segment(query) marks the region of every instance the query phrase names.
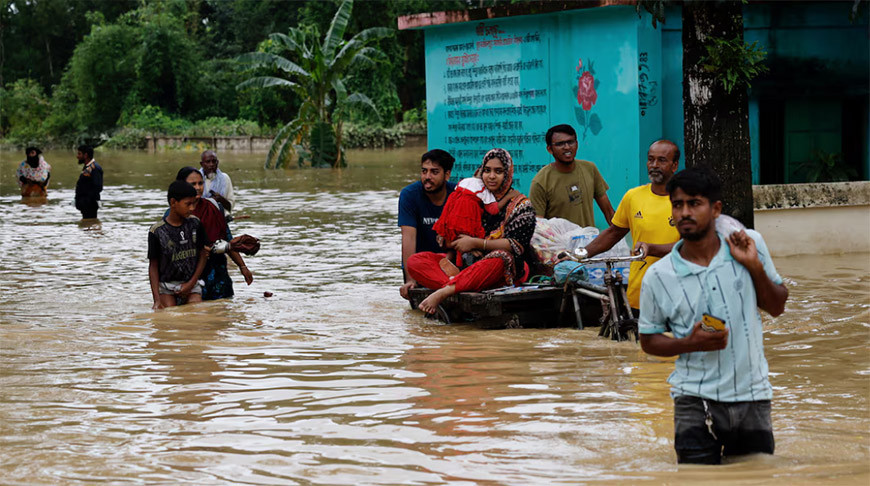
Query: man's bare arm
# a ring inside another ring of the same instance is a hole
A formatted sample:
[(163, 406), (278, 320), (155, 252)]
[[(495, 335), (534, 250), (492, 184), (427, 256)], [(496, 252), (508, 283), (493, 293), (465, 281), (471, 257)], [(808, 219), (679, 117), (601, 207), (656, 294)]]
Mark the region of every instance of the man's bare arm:
[(634, 249), (634, 253), (637, 254), (639, 249), (643, 250), (644, 255), (661, 258), (667, 255), (673, 247), (675, 243), (663, 244), (651, 244), (640, 241), (635, 243)]
[(600, 196), (596, 197), (595, 200), (605, 217), (605, 219), (608, 225), (611, 225), (612, 218), (615, 212), (609, 199), (606, 193), (605, 193)]
[(588, 245), (585, 247), (590, 257), (609, 250), (629, 232), (627, 228), (611, 225), (606, 229)]
[[(410, 226), (401, 226), (402, 252), (402, 265), (403, 269), (407, 268), (407, 261), (410, 256), (416, 253), (416, 244), (417, 228)], [(405, 271), (405, 277), (406, 281), (410, 278)]]
[(401, 226), (401, 240), (402, 264), (404, 280), (404, 284), (400, 288), (400, 294), (404, 299), (409, 299), (409, 290), (417, 285), (416, 281), (407, 274), (407, 262), (409, 257), (416, 253), (416, 242), (417, 228), (410, 226)]

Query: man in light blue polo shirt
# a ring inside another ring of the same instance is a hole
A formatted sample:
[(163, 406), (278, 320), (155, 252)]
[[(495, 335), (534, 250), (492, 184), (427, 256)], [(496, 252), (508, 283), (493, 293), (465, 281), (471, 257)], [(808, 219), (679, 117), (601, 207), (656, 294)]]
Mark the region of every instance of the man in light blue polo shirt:
[[(758, 307), (777, 317), (783, 312), (788, 292), (776, 270), (761, 234), (751, 230), (734, 232), (726, 238), (715, 231), (715, 220), (721, 212), (721, 183), (713, 171), (702, 166), (678, 172), (667, 184), (674, 219), (681, 237), (669, 254), (651, 266), (642, 283), (639, 326), (641, 346), (645, 352), (659, 356), (679, 356), (669, 380), (675, 405), (675, 447), (679, 463), (720, 464), (723, 456), (775, 452), (770, 416), (771, 386), (768, 379), (768, 368), (763, 349), (762, 326)], [(705, 314), (726, 321), (723, 331), (704, 330), (701, 320)], [(674, 337), (662, 334), (669, 329)]]

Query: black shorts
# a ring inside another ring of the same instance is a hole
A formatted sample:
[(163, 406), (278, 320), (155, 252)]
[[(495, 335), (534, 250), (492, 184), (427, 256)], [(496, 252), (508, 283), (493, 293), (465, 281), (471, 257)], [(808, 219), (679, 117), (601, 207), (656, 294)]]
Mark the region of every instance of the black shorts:
[[(704, 400), (698, 397), (688, 396), (679, 396), (674, 399), (675, 445), (679, 463), (710, 464), (720, 464), (723, 456), (731, 456), (758, 453), (774, 454), (774, 440), (770, 415), (771, 401), (725, 402), (706, 400), (707, 408), (705, 413)], [(707, 412), (712, 420), (711, 428), (706, 424)]]

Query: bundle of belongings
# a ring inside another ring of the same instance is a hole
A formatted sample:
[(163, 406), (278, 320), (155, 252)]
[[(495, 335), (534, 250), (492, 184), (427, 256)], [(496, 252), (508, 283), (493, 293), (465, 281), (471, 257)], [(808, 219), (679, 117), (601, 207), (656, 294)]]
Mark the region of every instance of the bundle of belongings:
[(255, 255), (260, 250), (260, 240), (247, 234), (242, 235), (234, 238), (230, 242), (230, 248), (235, 251), (251, 256)]
[[(585, 247), (600, 234), (597, 227), (583, 227), (562, 218), (537, 218), (535, 232), (531, 241), (532, 246), (541, 262), (548, 268), (547, 274), (556, 277), (556, 283), (563, 283), (567, 277), (573, 280), (587, 280), (598, 285), (603, 284), (605, 265), (601, 263), (583, 264), (584, 270), (575, 270), (579, 263), (559, 262), (558, 256), (562, 251), (573, 252), (577, 249)], [(609, 250), (596, 256), (596, 258), (605, 258), (630, 255), (630, 249), (625, 237)], [(613, 264), (613, 269), (621, 273), (627, 282), (629, 262)], [(558, 272), (554, 272), (558, 266)]]

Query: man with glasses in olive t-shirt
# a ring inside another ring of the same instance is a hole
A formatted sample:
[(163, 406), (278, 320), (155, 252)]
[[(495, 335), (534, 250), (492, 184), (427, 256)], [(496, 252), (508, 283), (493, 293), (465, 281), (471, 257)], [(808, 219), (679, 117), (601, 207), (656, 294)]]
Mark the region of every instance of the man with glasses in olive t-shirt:
[(551, 127), (546, 134), (547, 151), (554, 157), (554, 162), (542, 168), (532, 180), (529, 197), (534, 207), (537, 216), (545, 218), (562, 218), (584, 227), (595, 226), (592, 200), (597, 203), (609, 226), (614, 210), (606, 192), (609, 187), (593, 162), (575, 159), (578, 146), (576, 131), (569, 125), (564, 124)]

